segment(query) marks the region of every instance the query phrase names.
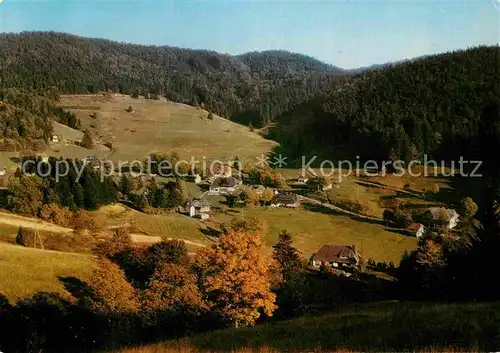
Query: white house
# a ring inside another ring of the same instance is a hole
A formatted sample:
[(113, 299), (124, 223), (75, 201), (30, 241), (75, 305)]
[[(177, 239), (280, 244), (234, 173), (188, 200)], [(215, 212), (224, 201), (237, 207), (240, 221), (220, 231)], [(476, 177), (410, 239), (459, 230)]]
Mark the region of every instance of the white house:
[(238, 183), (236, 179), (237, 178), (231, 177), (226, 178), (224, 177), (217, 177), (210, 186), (210, 189), (209, 194), (212, 195), (228, 195), (232, 194), (236, 192), (236, 188)]
[(51, 137), (51, 141), (54, 143), (59, 143), (60, 141), (59, 136), (57, 134), (53, 134)]
[(305, 184), (310, 180), (306, 177), (299, 176), (297, 179), (297, 183), (301, 184)]
[(446, 209), (443, 207), (434, 207), (429, 209), (433, 219), (436, 220), (445, 220), (444, 218), (446, 218), (446, 223), (447, 229), (451, 229), (455, 228), (458, 224), (459, 220), (459, 214), (453, 209)]
[(202, 179), (200, 175), (199, 174), (196, 174), (192, 175), (188, 175), (186, 178), (186, 180), (190, 182), (195, 182), (193, 183), (197, 184), (201, 183)]
[(208, 219), (211, 205), (210, 204), (206, 199), (202, 198), (196, 198), (189, 200), (186, 205), (188, 207), (186, 207), (189, 211), (189, 216), (192, 217), (198, 217), (202, 219), (203, 220)]
[(418, 238), (422, 237), (425, 232), (425, 228), (423, 224), (419, 223), (411, 223), (408, 227), (409, 230), (415, 233), (415, 236)]
[(6, 173), (6, 168), (0, 168), (0, 176), (4, 176)]

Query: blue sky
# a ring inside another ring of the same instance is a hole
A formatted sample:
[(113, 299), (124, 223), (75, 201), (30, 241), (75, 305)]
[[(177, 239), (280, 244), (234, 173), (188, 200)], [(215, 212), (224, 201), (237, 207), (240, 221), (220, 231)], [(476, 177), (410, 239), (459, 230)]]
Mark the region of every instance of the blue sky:
[(238, 54), (254, 50), (283, 49), (303, 53), (344, 68), (353, 68), (484, 44), (498, 44), (500, 33), (500, 5), (494, 6), (494, 0), (472, 1), (352, 1), (201, 1), (127, 0), (123, 1), (73, 0), (46, 1), (40, 0), (5, 0), (0, 5), (0, 32), (19, 32), (29, 30), (51, 30), (134, 43), (177, 46), (201, 49), (212, 49), (223, 53)]

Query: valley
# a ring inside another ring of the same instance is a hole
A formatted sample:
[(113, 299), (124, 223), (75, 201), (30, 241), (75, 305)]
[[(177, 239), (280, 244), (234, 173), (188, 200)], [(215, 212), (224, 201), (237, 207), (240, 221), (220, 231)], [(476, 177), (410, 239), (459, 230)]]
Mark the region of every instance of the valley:
[[(458, 351), (494, 350), (500, 344), (497, 311), (500, 288), (484, 268), (494, 268), (500, 245), (500, 172), (492, 151), (500, 150), (500, 92), (498, 88), (498, 46), (481, 46), (358, 70), (345, 70), (304, 55), (275, 50), (234, 55), (176, 47), (130, 44), (53, 32), (24, 32), (20, 34), (0, 34), (1, 86), (0, 91), (0, 351), (101, 351), (132, 353), (153, 352), (245, 352)], [(479, 178), (461, 175), (455, 160), (482, 160)], [(441, 167), (431, 170), (420, 162), (430, 158)], [(398, 173), (397, 165), (413, 166)]]

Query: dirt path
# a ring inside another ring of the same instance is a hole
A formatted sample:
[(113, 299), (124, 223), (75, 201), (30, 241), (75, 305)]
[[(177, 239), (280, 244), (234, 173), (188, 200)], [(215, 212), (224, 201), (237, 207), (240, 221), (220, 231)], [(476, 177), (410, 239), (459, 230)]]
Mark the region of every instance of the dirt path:
[(0, 213), (0, 223), (13, 226), (33, 229), (37, 229), (41, 231), (45, 231), (57, 233), (72, 233), (73, 229), (60, 226), (40, 220), (27, 217), (21, 216), (5, 213)]
[[(56, 225), (51, 223), (36, 219), (17, 215), (0, 212), (0, 224), (4, 224), (16, 227), (21, 227), (31, 229), (38, 229), (39, 231), (43, 231), (66, 234), (72, 233), (73, 229)], [(150, 236), (143, 234), (134, 234), (130, 234), (132, 239), (135, 243), (143, 243), (152, 244), (163, 241), (161, 237)], [(177, 239), (183, 241), (188, 244), (200, 247), (204, 247), (207, 245), (180, 238), (167, 238), (168, 240)], [(113, 230), (113, 227), (109, 228)]]

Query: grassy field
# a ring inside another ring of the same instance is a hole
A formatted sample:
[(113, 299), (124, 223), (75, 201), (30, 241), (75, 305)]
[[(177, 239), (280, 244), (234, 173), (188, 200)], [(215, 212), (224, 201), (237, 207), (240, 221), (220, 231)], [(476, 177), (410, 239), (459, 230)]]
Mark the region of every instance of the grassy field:
[[(74, 95), (61, 97), (61, 106), (75, 113), (82, 122), (82, 128), (91, 131), (97, 142), (113, 142), (113, 152), (106, 157), (115, 161), (132, 161), (138, 159), (144, 159), (150, 152), (162, 152), (166, 153), (177, 152), (180, 156), (189, 158), (193, 156), (200, 158), (207, 155), (207, 159), (220, 159), (224, 161), (237, 155), (240, 159), (254, 160), (256, 156), (270, 151), (277, 143), (265, 139), (256, 133), (250, 132), (248, 128), (217, 116), (212, 120), (207, 119), (208, 111), (181, 104), (158, 100), (135, 99), (128, 96), (114, 95), (107, 97), (100, 95)], [(129, 106), (133, 107), (133, 112), (126, 111)], [(90, 116), (96, 114), (95, 118)]]
[(288, 321), (270, 323), (250, 328), (235, 330), (225, 330), (199, 335), (185, 340), (123, 350), (122, 353), (143, 353), (150, 352), (167, 353), (238, 352), (242, 353), (307, 352), (409, 351), (416, 352), (456, 352), (497, 351), (500, 344), (500, 303), (444, 304), (397, 302), (380, 302), (370, 304), (348, 305), (323, 316), (308, 316)]
[(259, 207), (250, 207), (252, 208), (236, 209), (226, 214), (221, 213), (216, 217), (219, 222), (228, 222), (235, 217), (249, 218), (254, 217), (264, 220), (267, 224), (268, 230), (265, 240), (266, 245), (270, 247), (275, 244), (281, 230), (286, 229), (293, 234), (295, 245), (301, 252), (304, 257), (308, 258), (324, 244), (336, 244), (355, 245), (363, 257), (381, 261), (392, 262), (398, 265), (404, 250), (413, 250), (416, 246), (416, 238), (404, 236), (387, 230), (383, 225), (353, 219), (345, 215), (330, 213), (326, 210), (312, 209), (294, 209)]
[(87, 255), (41, 250), (23, 247), (4, 243), (0, 243), (0, 293), (3, 293), (9, 300), (14, 302), (23, 297), (31, 295), (38, 291), (53, 292), (57, 292), (69, 296), (69, 294), (65, 289), (59, 278), (70, 277), (75, 277), (85, 281), (88, 278), (92, 270), (92, 266), (91, 257)]

